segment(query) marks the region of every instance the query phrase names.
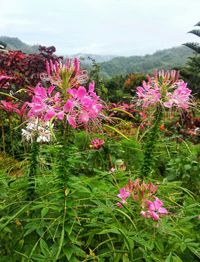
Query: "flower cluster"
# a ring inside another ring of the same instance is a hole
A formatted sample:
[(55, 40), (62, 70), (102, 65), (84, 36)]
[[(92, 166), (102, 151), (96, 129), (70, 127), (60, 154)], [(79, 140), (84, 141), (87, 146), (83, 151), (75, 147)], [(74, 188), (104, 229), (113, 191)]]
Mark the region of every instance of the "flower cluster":
[(50, 129), (54, 126), (49, 123), (51, 122), (43, 122), (37, 118), (33, 119), (31, 119), (28, 123), (25, 129), (22, 129), (22, 136), (26, 141), (31, 142), (31, 143), (35, 141), (39, 143), (44, 142), (42, 143), (50, 142), (52, 135)]
[(166, 108), (170, 109), (174, 107), (180, 109), (187, 110), (189, 106), (191, 91), (187, 86), (187, 83), (180, 79), (178, 79), (180, 73), (173, 70), (171, 72), (167, 71), (166, 74), (163, 70), (155, 73), (154, 77), (148, 77), (148, 82), (143, 81), (142, 86), (137, 87), (138, 104), (145, 108), (156, 105), (159, 103)]
[(88, 93), (85, 88), (86, 87), (81, 86), (77, 89), (69, 89), (68, 92), (71, 96), (71, 97), (64, 106), (63, 109), (64, 112), (67, 113), (67, 119), (69, 123), (73, 128), (77, 128), (77, 123), (80, 124), (86, 124), (91, 120), (95, 120), (99, 115), (103, 107), (101, 103), (99, 98), (94, 91), (94, 82), (89, 83), (89, 88)]
[[(129, 180), (128, 185), (120, 189), (120, 193), (116, 196), (121, 199), (120, 202), (117, 203), (118, 207), (122, 208), (124, 204), (127, 204), (127, 200), (131, 195), (133, 199), (133, 200), (141, 204), (139, 205), (142, 209), (140, 213), (143, 217), (147, 218), (151, 218), (156, 221), (160, 219), (160, 216), (168, 214), (168, 213), (167, 209), (163, 208), (163, 203), (160, 199), (155, 196), (157, 190), (157, 186), (156, 186), (152, 183), (147, 184), (143, 181), (144, 182), (140, 183), (139, 179), (137, 179), (133, 182)], [(151, 201), (150, 199), (155, 199), (155, 201)]]
[(69, 124), (74, 128), (76, 128), (78, 124), (87, 124), (91, 120), (96, 119), (99, 115), (103, 107), (101, 103), (99, 98), (94, 91), (94, 82), (90, 82), (89, 88), (88, 92), (83, 86), (79, 86), (78, 89), (74, 88), (67, 90), (69, 98), (66, 103), (60, 92), (54, 92), (56, 87), (52, 86), (48, 88), (43, 87), (39, 84), (34, 90), (34, 94), (31, 103), (28, 103), (30, 110), (28, 114), (29, 117), (38, 117), (44, 121), (49, 121), (54, 118), (59, 120), (63, 120), (65, 116)]

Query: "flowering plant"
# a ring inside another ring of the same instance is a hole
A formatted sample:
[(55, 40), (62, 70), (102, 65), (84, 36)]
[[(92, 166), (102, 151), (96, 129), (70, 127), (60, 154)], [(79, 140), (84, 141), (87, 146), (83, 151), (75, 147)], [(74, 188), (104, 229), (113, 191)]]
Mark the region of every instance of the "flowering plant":
[(187, 88), (187, 84), (181, 79), (179, 79), (179, 72), (172, 70), (171, 72), (167, 71), (166, 74), (163, 70), (159, 72), (155, 72), (153, 77), (148, 76), (148, 82), (143, 81), (142, 86), (137, 87), (138, 104), (145, 108), (159, 104), (164, 107), (170, 109), (174, 107), (181, 109), (187, 110), (189, 106), (190, 101), (191, 89)]
[(30, 110), (28, 113), (28, 117), (38, 117), (44, 121), (49, 121), (53, 119), (64, 120), (65, 115), (69, 124), (74, 128), (76, 128), (78, 124), (82, 124), (86, 125), (90, 120), (95, 120), (99, 116), (101, 111), (103, 107), (101, 103), (99, 98), (94, 91), (94, 81), (89, 86), (88, 92), (84, 86), (79, 86), (78, 89), (74, 88), (66, 90), (68, 97), (63, 97), (62, 92), (54, 92), (55, 88), (53, 85), (46, 89), (39, 84), (34, 90), (34, 94), (31, 103), (28, 103)]
[(155, 221), (158, 221), (160, 218), (160, 216), (167, 215), (168, 213), (167, 209), (162, 207), (163, 203), (159, 198), (155, 196), (157, 190), (157, 186), (156, 186), (151, 182), (147, 184), (143, 181), (141, 184), (139, 179), (136, 179), (133, 183), (130, 179), (127, 186), (120, 189), (120, 193), (116, 196), (121, 199), (120, 202), (117, 203), (118, 207), (123, 208), (123, 205), (128, 205), (127, 200), (132, 196), (133, 201), (138, 203), (141, 209), (140, 214), (145, 218), (151, 218)]

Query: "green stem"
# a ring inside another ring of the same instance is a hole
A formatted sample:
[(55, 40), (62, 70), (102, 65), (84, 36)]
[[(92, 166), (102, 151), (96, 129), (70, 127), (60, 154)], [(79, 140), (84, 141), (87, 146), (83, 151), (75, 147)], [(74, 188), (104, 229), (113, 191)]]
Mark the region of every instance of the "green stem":
[(144, 145), (144, 159), (143, 164), (141, 169), (142, 173), (142, 176), (145, 176), (150, 175), (153, 170), (155, 162), (154, 153), (160, 130), (160, 126), (162, 118), (162, 108), (159, 106), (158, 106), (154, 114), (154, 121), (153, 125), (151, 129), (147, 135), (146, 141)]
[(12, 133), (13, 135), (12, 131), (13, 133), (12, 128), (12, 117), (9, 113), (8, 117), (9, 121), (9, 127), (10, 139), (10, 143), (12, 155), (14, 158), (13, 140), (13, 136)]
[(1, 117), (1, 127), (2, 139), (2, 143), (4, 155), (6, 152), (6, 150), (5, 147), (6, 149), (5, 144), (5, 132), (3, 122)]
[(32, 145), (30, 160), (29, 173), (29, 178), (28, 195), (28, 200), (33, 200), (35, 197), (35, 178), (37, 174), (38, 159), (39, 151), (39, 145), (35, 140)]

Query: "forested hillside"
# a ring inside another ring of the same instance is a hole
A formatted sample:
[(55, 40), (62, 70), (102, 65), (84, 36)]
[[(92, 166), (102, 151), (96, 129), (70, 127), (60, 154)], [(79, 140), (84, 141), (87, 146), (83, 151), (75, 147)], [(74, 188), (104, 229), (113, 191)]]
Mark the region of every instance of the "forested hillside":
[(121, 74), (128, 74), (133, 72), (135, 73), (144, 72), (144, 73), (148, 72), (152, 73), (155, 68), (160, 69), (171, 69), (175, 67), (179, 67), (185, 65), (188, 57), (192, 55), (192, 51), (188, 48), (184, 46), (179, 46), (181, 47), (176, 47), (164, 50), (158, 51), (151, 55), (140, 56), (122, 57), (117, 57), (107, 62), (104, 62), (100, 64), (104, 76), (113, 76)]

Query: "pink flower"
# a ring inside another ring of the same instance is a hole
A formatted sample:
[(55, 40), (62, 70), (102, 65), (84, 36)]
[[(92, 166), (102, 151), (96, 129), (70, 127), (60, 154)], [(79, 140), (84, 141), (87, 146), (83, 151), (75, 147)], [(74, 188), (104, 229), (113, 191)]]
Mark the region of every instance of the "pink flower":
[(167, 99), (169, 100), (163, 103), (165, 107), (170, 108), (171, 108), (174, 106), (181, 109), (187, 109), (189, 105), (189, 101), (191, 93), (191, 91), (188, 87), (187, 89), (187, 83), (185, 83), (182, 81), (176, 83), (176, 87), (173, 93), (167, 93)]
[(119, 202), (117, 202), (117, 206), (120, 208), (123, 208), (123, 205)]
[(90, 120), (95, 120), (99, 115), (103, 107), (101, 103), (99, 98), (94, 91), (94, 82), (92, 82), (89, 87), (89, 91), (87, 92), (86, 88), (80, 85), (78, 89), (72, 88), (74, 89), (68, 89), (68, 92), (71, 96), (64, 106), (63, 109), (64, 112), (68, 113), (69, 116), (73, 115), (73, 126), (71, 121), (68, 121), (70, 125), (71, 125), (74, 129), (77, 125), (76, 121), (78, 124), (82, 124), (86, 125)]
[[(60, 98), (60, 94), (59, 92), (55, 93), (55, 95), (52, 94), (55, 88), (56, 87), (50, 86), (49, 88), (45, 88), (38, 84), (34, 90), (33, 89), (34, 95), (32, 98), (32, 102), (27, 105), (31, 108), (27, 115), (30, 117), (38, 117), (46, 121), (50, 121), (54, 116), (55, 118), (60, 111), (60, 103), (61, 102)], [(61, 116), (59, 115), (59, 120)]]
[(145, 218), (150, 218), (151, 216), (149, 211), (145, 211), (143, 209), (140, 213), (142, 217), (143, 216)]
[(76, 125), (76, 121), (74, 116), (67, 115), (67, 119), (69, 124), (75, 129), (77, 126)]
[(156, 196), (156, 200), (154, 202), (150, 201), (147, 201), (148, 209), (150, 216), (156, 221), (160, 219), (159, 215), (164, 215), (168, 214), (168, 213), (167, 209), (162, 207), (163, 206), (163, 202), (158, 198)]
[(143, 81), (142, 86), (137, 87), (136, 93), (138, 97), (138, 104), (145, 108), (151, 106), (155, 106), (159, 103), (166, 108), (170, 108), (175, 107), (181, 109), (187, 110), (189, 106), (191, 91), (187, 86), (187, 84), (182, 80), (178, 80), (179, 73), (172, 69), (171, 73), (167, 71), (166, 74), (163, 70), (157, 73), (156, 72), (154, 77), (148, 77), (148, 82)]
[(81, 70), (80, 65), (80, 60), (77, 58), (73, 59), (67, 59), (66, 63), (64, 64), (60, 61), (55, 61), (53, 64), (52, 60), (46, 62), (46, 67), (47, 75), (43, 75), (44, 80), (48, 80), (52, 83), (50, 84), (56, 85), (60, 87), (64, 87), (62, 86), (73, 88), (85, 83), (88, 81), (88, 75), (86, 70)]
[(120, 202), (124, 204), (125, 202), (126, 204), (126, 199), (129, 198), (130, 194), (130, 192), (126, 191), (126, 188), (121, 188), (120, 190), (120, 194), (116, 195), (120, 198), (121, 198), (122, 201)]
[(97, 138), (93, 139), (91, 142), (91, 146), (93, 149), (97, 149), (97, 150), (101, 148), (104, 144), (105, 143), (104, 140)]
[(161, 97), (160, 89), (157, 85), (153, 86), (149, 84), (147, 84), (144, 80), (143, 82), (143, 86), (141, 86), (137, 87), (136, 95), (137, 93), (139, 100), (140, 101), (142, 102), (142, 106), (145, 108), (149, 106), (153, 105), (159, 102)]

